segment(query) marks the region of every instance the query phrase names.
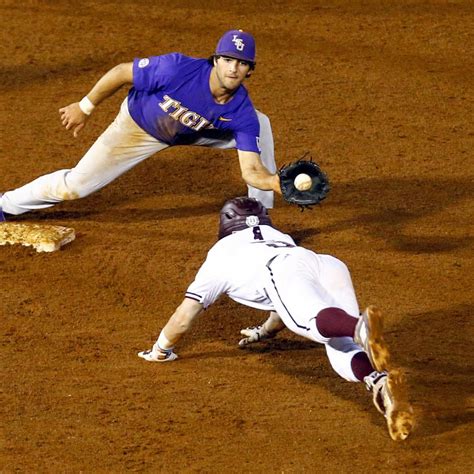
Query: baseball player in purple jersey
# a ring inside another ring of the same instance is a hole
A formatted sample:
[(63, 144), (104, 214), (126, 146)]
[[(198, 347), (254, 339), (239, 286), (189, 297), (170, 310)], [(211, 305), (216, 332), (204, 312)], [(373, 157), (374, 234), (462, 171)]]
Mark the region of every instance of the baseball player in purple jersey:
[(270, 311), (270, 317), (261, 325), (244, 329), (240, 333), (245, 337), (238, 343), (241, 347), (273, 337), (285, 327), (301, 336), (325, 345), (327, 355), (333, 369), (345, 380), (364, 383), (372, 393), (375, 406), (385, 416), (390, 435), (395, 440), (404, 440), (409, 434), (413, 424), (412, 410), (406, 399), (403, 374), (390, 366), (389, 352), (383, 336), (381, 311), (370, 305), (361, 315), (348, 269), (344, 263), (332, 256), (318, 254), (297, 245), (291, 237), (274, 228), (266, 209), (257, 199), (242, 197), (229, 200), (220, 211), (219, 241), (208, 252), (207, 257), (187, 291), (183, 300), (162, 330), (152, 349), (140, 352), (139, 356), (150, 362), (168, 362), (178, 358), (173, 347), (189, 329), (197, 316), (224, 294), (242, 304), (255, 308)]
[(267, 117), (255, 109), (243, 84), (255, 68), (256, 50), (253, 35), (239, 30), (230, 30), (220, 38), (213, 56), (208, 59), (196, 59), (177, 53), (138, 59), (118, 65), (106, 73), (82, 100), (60, 109), (62, 124), (76, 136), (85, 125), (95, 107), (125, 85), (132, 85), (115, 120), (97, 140), (74, 168), (60, 170), (41, 177), (17, 189), (7, 192), (0, 197), (0, 210), (15, 215), (52, 206), (61, 201), (82, 198), (100, 189), (148, 157), (170, 146), (193, 145), (237, 150), (242, 176), (248, 187), (249, 196), (257, 197), (268, 207), (273, 207), (273, 191), (280, 192), (279, 178), (276, 172), (271, 126)]

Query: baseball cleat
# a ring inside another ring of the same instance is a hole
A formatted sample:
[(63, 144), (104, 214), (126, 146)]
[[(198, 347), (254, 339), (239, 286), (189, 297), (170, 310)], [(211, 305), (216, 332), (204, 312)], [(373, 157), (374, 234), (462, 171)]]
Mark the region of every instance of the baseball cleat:
[(406, 386), (403, 374), (398, 370), (393, 370), (388, 373), (384, 372), (375, 372), (364, 378), (367, 389), (373, 393), (373, 402), (378, 411), (384, 415), (391, 438), (396, 441), (404, 440), (408, 437), (412, 430), (414, 425), (414, 419), (413, 410), (407, 399), (406, 392)]
[(138, 356), (150, 362), (167, 362), (176, 360), (179, 356), (171, 350), (167, 351), (155, 351), (152, 349), (138, 352)]
[(354, 334), (354, 341), (364, 349), (372, 365), (377, 371), (381, 372), (389, 368), (390, 360), (390, 356), (389, 351), (383, 336), (383, 318), (381, 310), (374, 306), (369, 306), (362, 314), (357, 323)]

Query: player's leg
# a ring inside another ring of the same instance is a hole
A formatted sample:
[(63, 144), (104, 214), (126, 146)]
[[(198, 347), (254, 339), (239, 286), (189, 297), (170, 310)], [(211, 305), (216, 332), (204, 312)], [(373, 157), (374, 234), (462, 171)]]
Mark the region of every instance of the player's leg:
[(351, 337), (337, 337), (329, 340), (325, 345), (326, 350), (329, 362), (336, 373), (346, 380), (354, 382), (362, 382), (364, 378), (375, 371), (365, 353), (361, 349)]
[(320, 311), (328, 307), (334, 306), (336, 303), (327, 292), (319, 283), (316, 274), (319, 263), (315, 253), (300, 247), (289, 250), (287, 254), (280, 255), (267, 264), (267, 270), (265, 277), (264, 288), (274, 306), (275, 310), (280, 316), (287, 328), (299, 335), (321, 343), (326, 343), (328, 339), (320, 335), (314, 328), (313, 320)]
[[(271, 174), (276, 173), (276, 166), (274, 154), (274, 143), (270, 120), (266, 115), (257, 110), (256, 111), (260, 126), (260, 147), (261, 151), (260, 156), (263, 164)], [(273, 208), (274, 204), (274, 191), (264, 191), (248, 185), (248, 196), (258, 199), (268, 209)]]
[(331, 300), (335, 302), (334, 306), (329, 306), (318, 313), (315, 320), (317, 332), (327, 338), (351, 336), (359, 346), (363, 348), (375, 368), (381, 371), (386, 370), (390, 362), (389, 352), (383, 336), (383, 320), (382, 311), (370, 305), (360, 317), (356, 298), (348, 268), (343, 262), (329, 255), (318, 255), (321, 276), (318, 280), (328, 294)]
[(96, 141), (74, 168), (61, 170), (42, 176), (27, 184), (12, 191), (6, 192), (2, 197), (2, 207), (5, 212), (16, 215), (30, 211), (50, 207), (59, 202), (81, 198), (86, 196), (102, 188), (133, 167), (153, 154), (169, 146), (160, 142), (142, 130), (133, 120), (128, 112), (127, 104), (125, 100), (118, 115), (114, 121)]
[[(329, 262), (313, 252), (300, 247), (289, 250), (287, 256), (283, 255), (278, 257), (268, 265), (268, 272), (265, 290), (271, 293), (270, 297), (282, 319), (289, 328), (302, 335), (318, 342), (325, 343), (332, 337), (341, 336), (352, 336), (359, 310), (348, 271), (344, 271), (345, 267), (336, 258)], [(338, 334), (325, 335), (315, 330), (314, 318), (329, 307), (334, 309), (334, 318), (342, 321)], [(327, 278), (338, 287), (337, 295), (338, 301), (321, 281)]]
[(337, 302), (337, 307), (342, 309), (353, 317), (358, 317), (360, 313), (358, 304), (350, 273), (348, 268), (341, 260), (329, 255), (317, 254), (317, 272), (314, 276), (318, 279), (318, 284), (322, 286), (331, 300)]
[[(407, 398), (405, 380), (401, 371), (391, 367), (388, 349), (383, 337), (380, 312), (375, 308), (369, 307), (358, 321), (354, 330), (353, 319), (341, 308), (328, 308), (320, 312), (314, 320), (318, 333), (330, 336), (355, 332), (356, 337), (362, 325), (367, 334), (365, 336), (366, 345), (361, 341), (356, 341), (351, 337), (332, 337), (325, 346), (329, 361), (333, 369), (343, 378), (350, 381), (363, 381), (368, 389), (372, 394), (373, 401), (378, 411), (384, 415), (390, 435), (395, 440), (405, 440), (413, 428), (413, 412)], [(329, 294), (336, 300), (342, 302), (342, 307), (349, 313), (353, 314), (357, 304), (349, 272), (346, 266), (341, 262), (333, 257), (320, 255), (321, 269), (325, 276), (323, 283)]]
[(269, 266), (269, 276), (265, 289), (279, 315), (287, 327), (294, 332), (317, 342), (324, 343), (331, 366), (344, 379), (355, 382), (364, 381), (367, 387), (372, 393), (375, 406), (384, 414), (392, 440), (401, 440), (407, 437), (413, 427), (413, 413), (404, 393), (405, 385), (401, 372), (385, 366), (382, 371), (374, 365), (360, 345), (355, 342), (353, 336), (359, 319), (357, 315), (358, 307), (348, 269), (343, 263), (333, 257), (317, 255), (304, 249), (296, 249), (291, 252), (301, 255), (277, 257)]
[[(269, 264), (269, 277), (265, 289), (282, 320), (289, 329), (298, 334), (325, 345), (331, 365), (340, 376), (351, 381), (360, 381), (375, 370), (366, 354), (353, 338), (358, 319), (358, 306), (349, 272), (344, 264), (335, 258), (316, 254), (306, 249), (294, 249), (288, 256), (282, 255)], [(336, 294), (340, 300), (333, 299)], [(324, 277), (324, 286), (320, 281)]]
[[(298, 334), (324, 344), (334, 337), (353, 337), (360, 332), (359, 310), (349, 271), (344, 263), (334, 257), (318, 254), (303, 248), (296, 248), (288, 252), (288, 256), (277, 257), (269, 266), (269, 277), (265, 288), (282, 319), (288, 328)], [(361, 345), (376, 370), (385, 370), (388, 362), (388, 353), (382, 335), (376, 331), (370, 331), (373, 318), (369, 321), (362, 320), (364, 337)]]

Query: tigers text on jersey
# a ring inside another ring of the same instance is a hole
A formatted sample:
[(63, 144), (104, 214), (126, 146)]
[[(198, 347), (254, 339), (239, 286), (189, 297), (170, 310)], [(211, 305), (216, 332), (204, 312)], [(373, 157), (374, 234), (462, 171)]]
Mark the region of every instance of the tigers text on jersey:
[(290, 236), (279, 231), (270, 226), (262, 225), (239, 231), (220, 240), (211, 248), (204, 263), (199, 270), (194, 281), (188, 288), (185, 296), (199, 302), (206, 308), (216, 301), (220, 295), (225, 294), (234, 300), (242, 304), (259, 309), (268, 310), (274, 310), (273, 306), (264, 289), (264, 283), (268, 270), (266, 266), (269, 261), (278, 254), (290, 252), (297, 247), (294, 241)]
[(128, 103), (130, 115), (141, 128), (160, 141), (172, 145), (192, 145), (197, 138), (202, 137), (216, 138), (222, 135), (234, 137), (236, 141), (236, 149), (260, 153), (259, 144), (260, 127), (254, 107), (244, 86), (241, 84), (231, 99), (225, 104), (217, 104), (211, 94), (209, 80), (213, 66), (205, 59), (198, 59), (185, 56), (178, 52), (165, 55), (139, 59), (135, 59), (133, 65), (133, 87), (129, 90)]

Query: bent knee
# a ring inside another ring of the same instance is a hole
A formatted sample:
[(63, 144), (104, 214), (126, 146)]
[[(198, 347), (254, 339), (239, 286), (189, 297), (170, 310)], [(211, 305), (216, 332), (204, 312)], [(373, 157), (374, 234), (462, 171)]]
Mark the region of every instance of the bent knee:
[(64, 184), (58, 192), (63, 200), (74, 200), (82, 198), (92, 193), (97, 188), (92, 181), (87, 177), (80, 175), (76, 174), (71, 170), (64, 178)]

